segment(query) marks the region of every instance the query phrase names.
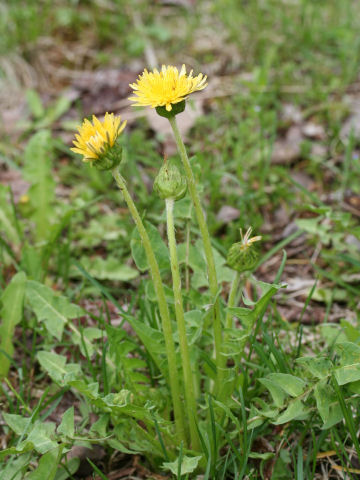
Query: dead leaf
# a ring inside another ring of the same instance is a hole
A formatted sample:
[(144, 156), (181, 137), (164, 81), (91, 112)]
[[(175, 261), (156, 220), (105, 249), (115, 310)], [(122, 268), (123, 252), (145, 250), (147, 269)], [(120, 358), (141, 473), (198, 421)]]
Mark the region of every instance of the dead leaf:
[(103, 114), (107, 112), (112, 112), (117, 110), (119, 106), (119, 101), (127, 98), (131, 93), (131, 89), (128, 85), (136, 78), (136, 74), (132, 71), (115, 69), (101, 69), (103, 70), (80, 72), (76, 77), (73, 82), (72, 88), (79, 91), (83, 107), (85, 114), (95, 113), (96, 114)]
[(240, 211), (237, 209), (233, 207), (228, 205), (223, 205), (220, 209), (216, 217), (217, 220), (222, 223), (227, 224), (236, 219), (240, 217)]
[(18, 203), (21, 197), (26, 194), (30, 186), (30, 184), (22, 178), (21, 172), (17, 170), (11, 169), (12, 170), (0, 171), (0, 182), (1, 184), (10, 186), (14, 199), (14, 203)]
[(325, 130), (323, 126), (312, 122), (308, 122), (304, 124), (302, 128), (302, 132), (305, 136), (310, 138), (315, 139), (323, 140), (325, 137)]
[(286, 135), (285, 139), (275, 141), (274, 147), (272, 155), (272, 164), (290, 164), (294, 162), (300, 158), (301, 150), (300, 146), (304, 138), (302, 132), (301, 126), (293, 125), (295, 126), (290, 127)]

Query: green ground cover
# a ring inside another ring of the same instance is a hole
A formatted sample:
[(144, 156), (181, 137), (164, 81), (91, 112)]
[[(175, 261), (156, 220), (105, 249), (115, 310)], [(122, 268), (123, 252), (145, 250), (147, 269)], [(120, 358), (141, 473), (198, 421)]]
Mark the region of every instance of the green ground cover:
[[(360, 348), (359, 317), (360, 215), (359, 96), (360, 6), (356, 1), (217, 0), (192, 2), (62, 1), (8, 1), (0, 5), (0, 324), (1, 428), (0, 479), (125, 478), (291, 479), (359, 478), (360, 471), (359, 416)], [(127, 186), (151, 235), (172, 315), (174, 310), (163, 201), (151, 190), (164, 156), (178, 159), (171, 131), (146, 111), (130, 107), (128, 84), (153, 63), (180, 65), (184, 64), (209, 76), (209, 87), (193, 96), (178, 119), (193, 166), (212, 239), (221, 294), (219, 298), (223, 319), (234, 273), (226, 263), (228, 249), (250, 225), (261, 238), (258, 263), (245, 277), (236, 302), (235, 321), (227, 369), (228, 381), (221, 396), (212, 391), (216, 375), (212, 346), (211, 296), (208, 287), (199, 230), (189, 196), (175, 204), (175, 221), (189, 340), (196, 366), (200, 448), (173, 442), (173, 416), (164, 363), (164, 346), (155, 294), (142, 247), (128, 211), (110, 173), (86, 166), (69, 150), (76, 126), (87, 116), (113, 111), (129, 122), (120, 140), (123, 148)], [(251, 323), (244, 346), (240, 337)]]

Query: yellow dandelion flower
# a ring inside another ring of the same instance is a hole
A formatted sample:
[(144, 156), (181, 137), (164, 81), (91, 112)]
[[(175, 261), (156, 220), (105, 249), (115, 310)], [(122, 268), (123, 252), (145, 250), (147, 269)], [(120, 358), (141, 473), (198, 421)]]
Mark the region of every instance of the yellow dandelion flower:
[(207, 85), (206, 81), (207, 77), (202, 74), (193, 77), (193, 70), (187, 76), (185, 64), (180, 71), (174, 66), (167, 66), (163, 65), (160, 72), (155, 68), (153, 72), (149, 72), (145, 69), (136, 82), (129, 85), (134, 91), (135, 96), (128, 98), (135, 102), (132, 106), (151, 106), (152, 108), (161, 107), (165, 107), (169, 113), (172, 109), (174, 104), (181, 102), (186, 99), (188, 95), (196, 91), (204, 89)]
[(82, 125), (78, 127), (79, 134), (75, 135), (76, 140), (72, 141), (75, 147), (70, 149), (74, 152), (83, 155), (83, 162), (94, 162), (107, 152), (109, 148), (113, 147), (118, 137), (125, 127), (126, 121), (121, 124), (121, 120), (120, 116), (115, 117), (113, 113), (106, 113), (103, 121), (100, 121), (94, 114), (91, 122), (87, 119), (84, 120)]

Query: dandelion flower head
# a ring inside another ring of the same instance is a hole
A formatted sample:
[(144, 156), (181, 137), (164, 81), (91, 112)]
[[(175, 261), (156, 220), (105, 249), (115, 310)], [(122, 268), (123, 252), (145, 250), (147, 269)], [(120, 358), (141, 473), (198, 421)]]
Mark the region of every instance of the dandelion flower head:
[(82, 125), (78, 127), (78, 134), (75, 135), (76, 140), (72, 141), (75, 147), (70, 149), (74, 152), (83, 155), (83, 161), (88, 162), (92, 162), (98, 159), (102, 155), (106, 153), (109, 148), (113, 147), (118, 137), (125, 127), (126, 122), (121, 123), (120, 115), (115, 117), (113, 113), (106, 113), (103, 121), (100, 121), (94, 114), (91, 123), (88, 119), (84, 119)]
[(206, 81), (207, 77), (202, 74), (193, 77), (192, 69), (189, 74), (186, 74), (186, 68), (184, 64), (180, 71), (175, 66), (166, 66), (164, 64), (159, 72), (156, 68), (151, 73), (146, 70), (139, 76), (136, 82), (129, 85), (134, 91), (135, 96), (128, 98), (135, 102), (132, 106), (149, 106), (153, 108), (165, 106), (166, 110), (170, 112), (172, 109), (172, 105), (181, 102), (186, 99), (189, 94), (204, 89), (207, 85)]

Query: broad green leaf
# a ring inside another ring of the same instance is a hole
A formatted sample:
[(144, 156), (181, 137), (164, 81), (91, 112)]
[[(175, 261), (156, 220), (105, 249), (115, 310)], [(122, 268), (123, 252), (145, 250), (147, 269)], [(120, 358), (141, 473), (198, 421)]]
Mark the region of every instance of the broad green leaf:
[(66, 460), (66, 470), (64, 466), (59, 466), (56, 473), (54, 480), (66, 480), (76, 473), (79, 467), (80, 463), (80, 459), (76, 457)]
[[(154, 286), (153, 282), (151, 280), (147, 280), (145, 284), (145, 294), (146, 298), (152, 302), (157, 302), (157, 297)], [(163, 284), (166, 299), (169, 305), (170, 304), (174, 304), (174, 297), (172, 288), (168, 286), (165, 284)]]
[(128, 449), (123, 443), (116, 439), (109, 439), (108, 442), (109, 446), (122, 453), (128, 454), (131, 455), (135, 455), (140, 453), (144, 450), (142, 449), (137, 450), (131, 449), (133, 450)]
[(50, 450), (41, 457), (38, 464), (38, 467), (26, 477), (26, 480), (54, 480), (56, 475), (60, 458), (62, 447), (58, 447)]
[(250, 329), (255, 323), (256, 321), (256, 316), (255, 311), (248, 308), (240, 307), (230, 307), (226, 309), (229, 313), (239, 319), (246, 330)]
[[(202, 457), (203, 456), (190, 457), (183, 455), (181, 462), (181, 468), (180, 472), (181, 476), (191, 473), (197, 468), (198, 464)], [(175, 461), (171, 462), (164, 462), (162, 466), (163, 470), (170, 470), (173, 474), (177, 476), (179, 467), (179, 457)]]
[(277, 425), (286, 423), (296, 419), (301, 420), (305, 418), (306, 418), (307, 414), (302, 403), (300, 399), (295, 399), (297, 400), (292, 401), (287, 408), (282, 414), (280, 414), (276, 421), (271, 422)]
[(187, 256), (187, 246), (184, 242), (178, 245), (177, 249), (179, 264), (186, 264), (186, 261), (193, 272), (201, 272), (206, 273), (206, 260), (204, 254), (197, 249), (194, 245), (191, 244), (190, 243)]
[(251, 309), (242, 307), (232, 307), (227, 310), (233, 315), (239, 318), (247, 332), (251, 331), (257, 319), (262, 315), (263, 315), (273, 295), (275, 295), (280, 288), (282, 288), (282, 285), (273, 284), (269, 284), (262, 282), (255, 283), (261, 288), (262, 294), (261, 298), (256, 302), (246, 302), (255, 306)]
[[(217, 274), (217, 278), (219, 285), (224, 282), (230, 282), (233, 280), (234, 274), (233, 270), (226, 266), (226, 259), (214, 248), (212, 248), (214, 259), (215, 266)], [(208, 287), (208, 283), (206, 263), (205, 264), (205, 268), (201, 269), (195, 269), (192, 275), (191, 280), (192, 287), (195, 289), (199, 289), (203, 287)], [(199, 239), (195, 244), (194, 249), (194, 253), (197, 257), (203, 261), (204, 257), (206, 259), (202, 243)]]
[(256, 303), (254, 310), (257, 317), (262, 316), (265, 311), (271, 298), (276, 294), (278, 290), (284, 287), (283, 285), (275, 284), (270, 284), (263, 282), (256, 281), (256, 285), (261, 288), (262, 295), (260, 299)]
[(97, 392), (98, 384), (87, 385), (81, 380), (69, 381), (69, 385), (76, 389), (90, 400), (92, 405), (98, 408), (103, 412), (110, 412), (115, 415), (125, 415), (129, 417), (148, 422), (153, 422), (153, 417), (148, 408), (136, 404), (137, 397), (128, 390), (124, 389), (117, 393), (111, 393), (102, 398)]
[(340, 367), (335, 368), (333, 371), (336, 380), (339, 385), (342, 385), (360, 380), (360, 363), (358, 363), (351, 365), (347, 365)]
[(243, 331), (235, 328), (231, 329), (224, 329), (224, 332), (227, 336), (227, 341), (223, 342), (225, 353), (225, 355), (232, 356), (240, 354), (244, 351), (245, 345), (249, 338), (249, 334)]
[(81, 229), (81, 225), (77, 225), (76, 231), (74, 234), (77, 245), (83, 248), (92, 248), (105, 242), (125, 240), (128, 238), (128, 234), (118, 213), (107, 212), (107, 215), (97, 215), (92, 217), (88, 223), (87, 221), (85, 226)]
[(318, 410), (324, 424), (328, 421), (330, 413), (330, 408), (331, 404), (334, 400), (334, 394), (333, 390), (330, 385), (327, 384), (325, 380), (317, 384), (314, 389), (314, 394)]
[(321, 379), (325, 377), (330, 375), (333, 367), (331, 360), (325, 357), (303, 357), (296, 359), (296, 362), (302, 366), (307, 370), (315, 377)]
[(313, 217), (315, 218), (301, 219), (297, 219), (296, 222), (300, 229), (308, 232), (320, 238), (322, 243), (326, 245), (329, 244), (332, 239), (331, 231), (329, 231), (330, 227), (328, 225), (320, 223), (322, 217)]
[(24, 155), (25, 161), (23, 170), (25, 179), (32, 183), (28, 193), (31, 205), (34, 210), (32, 217), (36, 225), (36, 236), (37, 240), (42, 241), (48, 237), (49, 227), (51, 225), (54, 215), (52, 205), (55, 194), (55, 185), (54, 176), (52, 170), (52, 162), (53, 150), (51, 134), (49, 130), (41, 130), (34, 135), (27, 144)]
[[(82, 337), (80, 332), (73, 332), (72, 336), (72, 340), (74, 344), (79, 345), (80, 350), (82, 355), (86, 356), (86, 353), (90, 358), (94, 354), (95, 348), (91, 341), (98, 339), (102, 337), (102, 331), (95, 327), (88, 327), (83, 329), (82, 330)], [(86, 352), (85, 351), (86, 347)]]
[(338, 342), (335, 347), (335, 349), (339, 355), (339, 361), (341, 366), (351, 365), (355, 364), (360, 363), (360, 346), (354, 343), (350, 342)]
[(21, 256), (21, 267), (32, 280), (40, 280), (43, 276), (43, 257), (44, 249), (42, 249), (37, 246), (31, 245), (26, 241), (22, 247)]
[(277, 407), (282, 407), (284, 404), (285, 395), (283, 390), (278, 384), (267, 378), (259, 378), (259, 380), (269, 391), (273, 399), (274, 403)]
[(340, 343), (348, 341), (347, 340), (346, 336), (342, 329), (340, 325), (336, 324), (325, 324), (325, 323), (320, 325), (320, 330), (328, 345), (332, 346), (333, 344)]
[(61, 383), (63, 380), (67, 372), (66, 363), (66, 357), (61, 355), (56, 354), (52, 352), (40, 351), (37, 355), (38, 360), (43, 369), (49, 374), (54, 381)]
[(17, 414), (12, 414), (4, 412), (2, 415), (6, 423), (16, 434), (20, 436), (21, 435), (27, 430), (31, 422), (31, 419)]
[(140, 321), (131, 316), (127, 316), (127, 320), (135, 331), (138, 336), (159, 369), (165, 377), (167, 374), (167, 370), (166, 366), (162, 357), (166, 354), (164, 338), (162, 332), (161, 332), (150, 327), (143, 322)]
[(71, 438), (72, 437), (74, 436), (74, 407), (70, 407), (63, 415), (61, 422), (57, 429), (57, 432)]
[[(82, 257), (80, 261), (83, 267), (92, 277), (103, 280), (104, 279), (108, 280), (128, 282), (138, 277), (139, 273), (138, 271), (125, 264), (120, 263), (119, 260), (113, 257), (108, 257), (105, 259), (96, 256), (93, 260), (88, 257)], [(79, 275), (78, 269), (74, 269), (74, 272)]]
[(54, 436), (55, 428), (55, 424), (51, 422), (44, 423), (37, 423), (31, 431), (27, 438), (27, 441), (33, 443), (35, 450), (40, 453), (43, 454), (57, 447), (57, 443), (51, 438)]
[(18, 224), (15, 210), (13, 205), (11, 201), (10, 188), (1, 184), (0, 184), (0, 235), (5, 234), (6, 238), (13, 244), (16, 245), (20, 244), (20, 238), (19, 233), (17, 226)]
[[(114, 430), (116, 436), (116, 440), (119, 442), (119, 446), (124, 453), (126, 454), (125, 448), (131, 451), (126, 453), (134, 452), (148, 452), (153, 458), (156, 454), (157, 457), (163, 457), (163, 452), (161, 451), (159, 443), (150, 442), (139, 430), (137, 426), (135, 428), (133, 419), (127, 418), (123, 418), (117, 425)], [(116, 443), (110, 442), (116, 448)]]
[[(4, 469), (0, 473), (1, 473), (0, 480), (22, 480), (24, 474), (29, 463), (31, 459), (30, 452), (25, 454), (21, 455), (16, 458), (11, 457), (11, 461), (8, 461)], [(4, 452), (0, 452), (1, 454)]]
[(12, 279), (0, 297), (0, 317), (1, 321), (0, 328), (0, 378), (6, 377), (10, 366), (10, 357), (12, 357), (14, 349), (13, 344), (13, 338), (16, 325), (21, 321), (23, 313), (23, 305), (25, 292), (26, 276), (23, 272), (18, 272)]
[(343, 319), (339, 321), (341, 326), (342, 327), (347, 338), (350, 342), (356, 342), (358, 341), (360, 336), (360, 332), (358, 328), (354, 326), (349, 322)]
[(269, 407), (268, 403), (257, 397), (256, 402), (260, 408), (257, 408), (253, 405), (250, 406), (250, 412), (249, 419), (256, 418), (249, 423), (250, 427), (255, 429), (254, 425), (260, 425), (265, 422), (263, 419), (260, 423), (255, 419), (259, 416), (271, 419), (276, 418), (279, 414), (279, 408), (275, 408), (271, 405)]
[(72, 380), (68, 383), (75, 388), (82, 394), (87, 397), (91, 400), (96, 400), (99, 396), (99, 384), (96, 382), (90, 383), (88, 384), (84, 382), (85, 381), (78, 379), (80, 380)]
[(45, 128), (49, 127), (57, 120), (66, 112), (67, 112), (71, 105), (72, 101), (71, 99), (65, 96), (60, 96), (46, 111), (43, 117), (36, 125), (37, 128)]
[(336, 403), (330, 407), (330, 412), (327, 420), (322, 427), (322, 430), (326, 430), (330, 429), (335, 425), (343, 420), (343, 413), (341, 407), (339, 403)]
[(110, 419), (110, 415), (108, 414), (102, 414), (96, 422), (91, 425), (90, 430), (91, 432), (95, 432), (96, 433), (101, 437), (103, 437), (107, 436), (108, 432), (108, 426)]
[(45, 111), (41, 99), (39, 95), (36, 91), (32, 89), (28, 89), (25, 93), (27, 102), (30, 110), (33, 116), (37, 119), (44, 115)]
[(77, 318), (83, 315), (84, 313), (82, 309), (76, 305), (71, 303), (66, 297), (58, 295), (50, 288), (38, 282), (29, 280), (27, 283), (26, 292), (27, 299), (35, 313), (39, 322), (44, 321), (46, 327), (50, 333), (60, 340), (62, 336), (64, 326), (69, 319)]
[(268, 379), (279, 387), (285, 392), (289, 395), (296, 397), (302, 394), (305, 389), (306, 384), (303, 380), (299, 378), (289, 374), (279, 373), (272, 373), (266, 376), (267, 380)]
[[(168, 250), (160, 234), (155, 226), (146, 221), (144, 225), (149, 237), (150, 241), (152, 247), (160, 269), (170, 270), (170, 263)], [(132, 234), (130, 244), (133, 258), (137, 266), (140, 271), (146, 271), (149, 267), (147, 258), (137, 228), (135, 228)]]
[(203, 332), (204, 320), (204, 313), (199, 310), (190, 310), (184, 314), (185, 321), (189, 345), (193, 345), (201, 336)]
[(174, 218), (179, 219), (187, 219), (191, 220), (192, 215), (193, 207), (192, 201), (189, 195), (186, 195), (185, 197), (180, 200), (175, 202), (174, 209)]

